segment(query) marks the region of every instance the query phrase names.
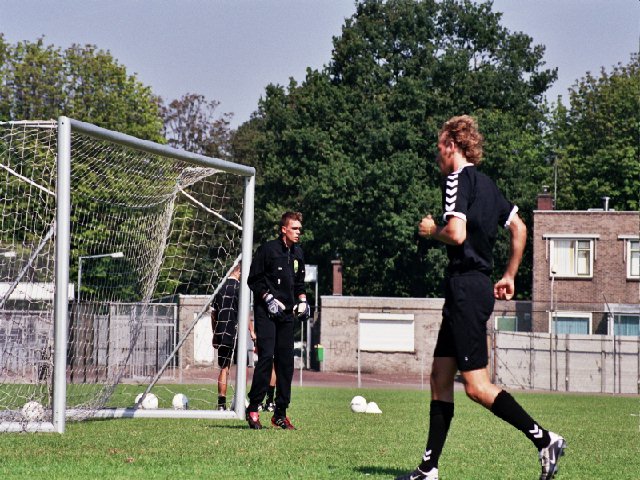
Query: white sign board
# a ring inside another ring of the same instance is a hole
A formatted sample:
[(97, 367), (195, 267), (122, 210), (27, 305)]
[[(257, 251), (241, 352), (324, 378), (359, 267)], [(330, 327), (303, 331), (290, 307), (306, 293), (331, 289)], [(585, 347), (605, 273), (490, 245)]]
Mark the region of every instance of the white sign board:
[(382, 313), (359, 313), (359, 349), (363, 351), (402, 352), (415, 352), (414, 331), (414, 314)]
[(308, 283), (311, 282), (317, 282), (318, 274), (318, 269), (317, 265), (310, 265), (306, 264), (305, 267), (305, 279), (304, 281)]
[[(42, 300), (53, 301), (55, 294), (55, 284), (50, 282), (23, 283), (21, 282), (11, 291), (8, 300), (13, 300), (36, 301)], [(12, 284), (7, 282), (0, 282), (0, 298), (3, 298), (10, 289)], [(74, 295), (74, 284), (68, 284), (68, 299), (73, 301)]]
[[(209, 364), (214, 362), (214, 350), (212, 344), (213, 334), (211, 326), (211, 320), (209, 312), (206, 312), (194, 326), (194, 362), (197, 364)], [(194, 312), (194, 321), (198, 314)]]

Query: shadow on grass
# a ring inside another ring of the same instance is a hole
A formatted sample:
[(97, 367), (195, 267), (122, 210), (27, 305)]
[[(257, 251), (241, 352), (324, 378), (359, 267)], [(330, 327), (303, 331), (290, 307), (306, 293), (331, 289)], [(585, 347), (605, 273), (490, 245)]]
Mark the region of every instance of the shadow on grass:
[[(227, 423), (219, 422), (221, 423), (213, 423), (205, 426), (206, 429), (222, 429), (229, 430), (227, 429), (243, 430), (252, 431), (247, 424), (231, 425)], [(263, 430), (267, 431), (272, 429), (263, 426)]]
[(390, 476), (394, 478), (400, 475), (406, 474), (409, 470), (400, 470), (396, 468), (391, 468), (376, 466), (362, 466), (355, 469), (359, 473), (367, 475), (381, 475)]

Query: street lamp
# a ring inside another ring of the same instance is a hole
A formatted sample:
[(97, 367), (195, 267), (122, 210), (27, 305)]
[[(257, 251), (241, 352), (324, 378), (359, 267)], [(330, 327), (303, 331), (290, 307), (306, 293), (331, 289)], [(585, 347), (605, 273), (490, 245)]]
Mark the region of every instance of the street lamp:
[(124, 253), (120, 251), (117, 252), (109, 253), (105, 254), (87, 255), (78, 257), (79, 266), (78, 271), (78, 280), (77, 284), (78, 286), (77, 299), (78, 303), (80, 302), (81, 288), (82, 264), (83, 259), (90, 259), (110, 257), (113, 258), (124, 258)]
[[(550, 365), (553, 369), (552, 364), (555, 360), (555, 384), (557, 390), (558, 380), (557, 351), (557, 344), (558, 340), (557, 335), (556, 308), (554, 301), (554, 286), (556, 273), (557, 273), (555, 265), (551, 265), (551, 270), (550, 300), (550, 305), (551, 325), (553, 334), (555, 341), (555, 348), (552, 346), (550, 346), (550, 353), (552, 349), (554, 354), (550, 359)], [(553, 376), (550, 371), (550, 390), (553, 390), (553, 382), (552, 378)]]
[(554, 293), (554, 289), (555, 277), (557, 272), (555, 266), (551, 266), (551, 277), (550, 300), (550, 308), (552, 325), (553, 333), (557, 335), (557, 326), (555, 322), (555, 316)]

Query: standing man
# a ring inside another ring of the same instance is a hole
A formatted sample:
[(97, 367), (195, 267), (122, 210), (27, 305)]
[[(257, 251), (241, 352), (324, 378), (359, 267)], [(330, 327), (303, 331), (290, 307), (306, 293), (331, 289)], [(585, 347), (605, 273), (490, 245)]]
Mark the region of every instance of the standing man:
[(309, 314), (309, 307), (307, 303), (304, 280), (305, 276), (305, 264), (303, 251), (298, 244), (302, 230), (302, 214), (298, 212), (284, 212), (279, 225), (280, 233), (278, 238), (267, 242), (258, 248), (252, 262), (248, 278), (248, 284), (254, 295), (254, 324), (258, 348), (258, 359), (254, 370), (246, 418), (251, 429), (262, 429), (258, 410), (264, 399), (268, 389), (273, 366), (275, 365), (276, 383), (275, 409), (271, 422), (273, 426), (287, 430), (295, 430), (286, 414), (290, 401), (294, 364), (294, 315), (304, 320)]
[[(438, 463), (454, 413), (454, 377), (459, 369), (462, 375), (467, 396), (524, 433), (538, 450), (542, 469), (540, 480), (552, 479), (558, 468), (558, 461), (566, 446), (564, 438), (541, 427), (516, 401), (510, 394), (490, 382), (488, 370), (488, 354), (486, 338), (486, 323), (492, 313), (495, 299), (510, 300), (514, 294), (514, 279), (522, 257), (526, 240), (526, 227), (517, 213), (518, 208), (506, 200), (491, 179), (476, 170), (481, 161), (483, 139), (473, 118), (466, 115), (450, 118), (439, 132), (437, 163), (444, 177), (443, 190), (444, 225), (437, 226), (430, 214), (423, 218), (419, 226), (419, 235), (445, 243), (449, 261), (445, 284), (445, 299), (442, 322), (435, 349), (431, 377), (431, 395), (429, 432), (425, 451), (418, 469), (396, 480), (438, 480)], [(492, 287), (490, 278), (493, 262), (492, 254), (499, 224), (510, 231), (510, 257), (502, 278)]]
[(241, 271), (241, 267), (239, 263), (231, 272), (229, 276), (214, 298), (211, 314), (213, 337), (213, 346), (217, 351), (220, 370), (217, 383), (218, 389), (218, 410), (227, 410), (226, 401), (227, 384), (230, 365), (237, 356), (236, 347), (238, 319), (239, 282)]

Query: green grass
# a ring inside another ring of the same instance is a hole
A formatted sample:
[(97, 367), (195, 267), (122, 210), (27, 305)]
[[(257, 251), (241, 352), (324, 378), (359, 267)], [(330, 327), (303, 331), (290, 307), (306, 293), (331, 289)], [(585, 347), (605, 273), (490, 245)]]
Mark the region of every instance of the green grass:
[[(290, 417), (299, 430), (295, 431), (269, 429), (251, 431), (240, 421), (126, 419), (68, 423), (66, 434), (0, 434), (0, 479), (98, 479), (183, 479), (308, 479), (388, 479), (415, 468), (424, 448), (428, 415), (428, 392), (401, 390), (364, 390), (337, 388), (294, 388)], [(567, 437), (568, 452), (562, 461), (558, 480), (579, 479), (640, 479), (640, 399), (636, 397), (592, 396), (511, 392), (537, 421)], [(445, 480), (476, 479), (538, 479), (539, 469), (536, 450), (523, 435), (459, 393), (456, 398), (455, 418), (440, 463), (441, 478)], [(349, 407), (350, 399), (357, 393), (377, 403), (383, 411), (381, 415), (351, 413)], [(270, 413), (262, 415), (263, 424), (268, 424)]]

